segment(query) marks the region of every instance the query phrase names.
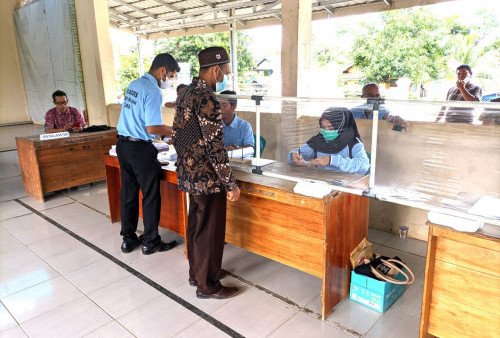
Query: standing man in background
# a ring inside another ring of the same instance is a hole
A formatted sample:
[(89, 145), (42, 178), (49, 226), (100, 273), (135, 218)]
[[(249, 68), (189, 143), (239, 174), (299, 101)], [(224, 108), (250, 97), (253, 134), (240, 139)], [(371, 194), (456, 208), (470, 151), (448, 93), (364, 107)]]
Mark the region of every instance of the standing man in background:
[[(481, 101), (482, 95), (482, 88), (471, 83), (472, 71), (470, 66), (466, 64), (461, 65), (456, 68), (457, 79), (456, 86), (449, 89), (446, 99), (448, 101)], [(474, 108), (448, 107), (443, 107), (440, 112), (436, 120), (436, 122), (440, 121), (443, 115), (445, 116), (445, 122), (462, 123), (473, 123), (473, 116)]]
[[(163, 124), (161, 112), (162, 102), (162, 93), (160, 88), (166, 88), (169, 82), (180, 69), (176, 60), (170, 54), (164, 53), (155, 57), (149, 71), (140, 78), (131, 82), (127, 88), (117, 128), (118, 132), (117, 153), (121, 171), (121, 234), (123, 241), (121, 248), (122, 252), (129, 253), (142, 243), (142, 253), (148, 255), (158, 251), (167, 251), (175, 246), (175, 241), (163, 243), (158, 233), (161, 206), (160, 185), (161, 166), (157, 158), (157, 150), (152, 143), (154, 135), (171, 136), (172, 128)], [(142, 206), (143, 210), (144, 230), (142, 238), (138, 238), (136, 233), (139, 214), (139, 188), (143, 195)]]
[(190, 203), (186, 239), (189, 262), (189, 285), (197, 286), (196, 297), (201, 298), (213, 298), (220, 299), (232, 297), (238, 293), (238, 288), (222, 286), (220, 282), (223, 272), (221, 268), (224, 245), (226, 218), (226, 199), (233, 201), (238, 200), (240, 192), (230, 168), (227, 152), (224, 147), (221, 108), (213, 92), (224, 90), (227, 75), (229, 71), (229, 60), (226, 50), (221, 47), (211, 47), (199, 52), (200, 73), (198, 77), (194, 77), (191, 84), (180, 93), (176, 103), (176, 113), (174, 119), (172, 140), (177, 153), (178, 190), (188, 192)]

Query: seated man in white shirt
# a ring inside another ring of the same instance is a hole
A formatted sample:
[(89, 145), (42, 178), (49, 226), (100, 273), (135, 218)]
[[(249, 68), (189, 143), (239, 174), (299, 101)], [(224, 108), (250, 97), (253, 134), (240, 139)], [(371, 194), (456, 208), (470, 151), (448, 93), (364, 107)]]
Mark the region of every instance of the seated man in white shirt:
[[(218, 98), (221, 108), (223, 124), (224, 144), (228, 151), (250, 147), (254, 147), (253, 131), (251, 126), (248, 122), (241, 119), (235, 114), (235, 110), (237, 107), (237, 99)], [(226, 90), (219, 94), (236, 95), (234, 91)]]

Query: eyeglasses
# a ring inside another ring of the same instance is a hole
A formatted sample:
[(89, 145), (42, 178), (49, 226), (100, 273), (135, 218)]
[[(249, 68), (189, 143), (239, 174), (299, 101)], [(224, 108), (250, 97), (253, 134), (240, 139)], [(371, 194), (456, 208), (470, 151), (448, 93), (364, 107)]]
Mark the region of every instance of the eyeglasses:
[(54, 102), (55, 105), (64, 105), (68, 103), (67, 99), (66, 101), (59, 102), (57, 101)]

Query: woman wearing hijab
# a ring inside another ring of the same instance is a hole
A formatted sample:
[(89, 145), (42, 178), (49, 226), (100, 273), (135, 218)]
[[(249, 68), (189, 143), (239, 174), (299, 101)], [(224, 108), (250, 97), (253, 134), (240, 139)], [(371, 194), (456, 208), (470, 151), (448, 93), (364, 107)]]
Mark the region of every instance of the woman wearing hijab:
[(346, 108), (328, 108), (322, 115), (319, 121), (321, 132), (307, 141), (303, 146), (289, 153), (288, 158), (289, 162), (299, 165), (303, 165), (312, 164), (324, 169), (350, 173), (363, 174), (367, 172), (370, 166), (368, 158), (351, 112)]

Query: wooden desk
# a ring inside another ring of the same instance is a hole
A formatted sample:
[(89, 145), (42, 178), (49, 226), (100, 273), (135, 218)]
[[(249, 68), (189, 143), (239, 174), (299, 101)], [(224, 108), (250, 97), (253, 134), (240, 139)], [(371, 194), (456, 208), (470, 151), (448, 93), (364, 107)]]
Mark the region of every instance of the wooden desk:
[(105, 179), (105, 171), (102, 159), (103, 154), (108, 152), (112, 145), (116, 144), (116, 137), (117, 133), (115, 128), (107, 131), (88, 133), (72, 133), (69, 138), (40, 141), (39, 135), (27, 137), (16, 137), (16, 142), (24, 188), (26, 194), (42, 202), (44, 201), (44, 194), (50, 192)]
[(451, 228), (430, 223), (428, 246), (420, 330), (420, 337), (498, 337), (500, 330), (500, 268), (498, 264), (500, 260), (500, 242), (498, 230), (493, 228), (480, 230), (475, 233), (469, 233), (459, 232)]
[[(322, 319), (326, 318), (337, 304), (349, 293), (351, 268), (349, 258), (349, 254), (368, 233), (369, 199), (351, 194), (335, 192), (322, 199), (303, 196), (293, 192), (294, 182), (253, 174), (233, 167), (233, 172), (241, 189), (241, 195), (238, 202), (229, 202), (227, 212), (226, 242), (314, 275), (322, 279)], [(179, 225), (186, 226), (186, 200), (179, 191), (175, 194), (173, 189), (177, 189), (175, 172), (164, 170), (164, 181), (161, 186), (162, 200), (162, 226), (181, 234)], [(106, 155), (104, 160), (107, 174), (111, 221), (118, 221), (120, 217), (119, 208), (119, 165), (116, 157)], [(342, 177), (357, 181), (362, 181), (368, 178), (354, 175), (338, 174)], [(289, 165), (277, 163), (275, 167)], [(177, 219), (178, 223), (172, 222)]]

